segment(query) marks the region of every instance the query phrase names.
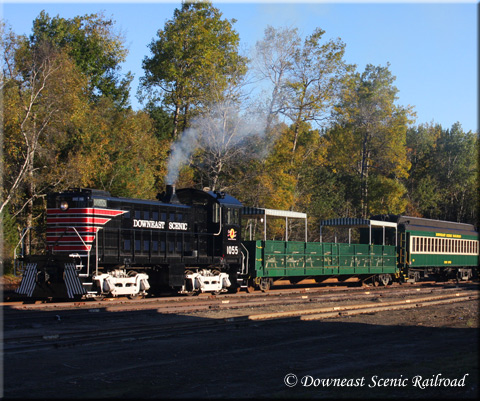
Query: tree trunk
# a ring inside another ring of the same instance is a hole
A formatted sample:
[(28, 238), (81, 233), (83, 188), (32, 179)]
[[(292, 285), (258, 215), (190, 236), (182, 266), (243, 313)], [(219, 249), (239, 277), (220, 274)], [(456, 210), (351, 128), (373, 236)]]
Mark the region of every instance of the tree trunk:
[(172, 139), (175, 141), (177, 139), (178, 129), (179, 118), (180, 110), (180, 105), (178, 104), (176, 104), (175, 112), (174, 113), (173, 126)]

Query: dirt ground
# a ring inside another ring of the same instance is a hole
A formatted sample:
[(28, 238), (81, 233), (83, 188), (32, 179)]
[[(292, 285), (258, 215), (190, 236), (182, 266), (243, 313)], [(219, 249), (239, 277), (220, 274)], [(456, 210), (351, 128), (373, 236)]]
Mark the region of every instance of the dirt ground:
[[(479, 317), (477, 300), (401, 311), (390, 311), (317, 321), (302, 321), (295, 319), (240, 324), (228, 328), (220, 327), (157, 338), (135, 338), (95, 345), (83, 345), (4, 355), (4, 398), (41, 398), (45, 399), (72, 398), (156, 399), (185, 398), (207, 399), (216, 398), (324, 398), (430, 398), (453, 399), (476, 398), (479, 394), (479, 367), (478, 363)], [(179, 322), (195, 319), (212, 319), (224, 317), (225, 311), (211, 311), (167, 316)], [(164, 321), (168, 317), (160, 313), (151, 317), (152, 324)]]

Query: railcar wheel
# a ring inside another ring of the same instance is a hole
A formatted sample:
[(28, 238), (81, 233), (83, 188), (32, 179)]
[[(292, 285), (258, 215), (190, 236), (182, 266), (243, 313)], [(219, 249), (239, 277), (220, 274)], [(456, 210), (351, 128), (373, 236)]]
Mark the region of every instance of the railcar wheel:
[(272, 283), (272, 279), (268, 278), (261, 278), (260, 283), (260, 288), (262, 292), (266, 292), (269, 291), (270, 288)]
[(380, 274), (378, 277), (379, 281), (381, 285), (386, 286), (391, 282), (391, 275), (389, 274)]

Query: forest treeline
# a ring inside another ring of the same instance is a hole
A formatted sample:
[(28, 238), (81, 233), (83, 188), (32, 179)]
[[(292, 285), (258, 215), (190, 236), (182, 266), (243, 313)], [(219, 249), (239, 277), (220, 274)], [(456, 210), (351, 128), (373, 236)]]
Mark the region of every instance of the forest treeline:
[[(235, 20), (224, 19), (219, 9), (209, 2), (182, 3), (149, 44), (139, 88), (132, 93), (132, 75), (119, 69), (127, 54), (125, 39), (116, 30), (115, 22), (100, 13), (67, 19), (42, 12), (33, 22), (31, 35), (16, 35), (5, 20), (1, 26), (3, 115), (3, 158), (1, 210), (6, 256), (10, 256), (23, 227), (40, 227), (44, 224), (46, 193), (74, 187), (88, 187), (106, 190), (117, 196), (153, 199), (166, 183), (227, 191), (249, 206), (302, 211), (309, 215), (309, 240), (318, 240), (318, 220), (336, 217), (361, 217), (390, 213), (475, 223), (478, 211), (477, 162), (478, 133), (465, 132), (459, 122), (448, 128), (434, 123), (416, 123), (414, 108), (397, 105), (398, 93), (390, 66), (367, 65), (363, 72), (344, 61), (345, 44), (339, 39), (330, 39), (320, 27), (302, 39), (296, 28), (266, 27), (264, 35), (248, 53), (240, 50), (240, 37), (234, 28)], [(271, 228), (273, 236), (280, 240), (284, 231), (281, 222)], [(132, 110), (130, 97), (137, 96), (143, 104), (143, 110)]]

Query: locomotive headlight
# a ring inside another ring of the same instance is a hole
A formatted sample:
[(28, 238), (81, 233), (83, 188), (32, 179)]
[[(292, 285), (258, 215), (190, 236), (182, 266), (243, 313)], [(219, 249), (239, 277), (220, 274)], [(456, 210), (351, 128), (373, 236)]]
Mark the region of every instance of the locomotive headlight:
[(62, 201), (60, 205), (60, 209), (63, 211), (66, 211), (69, 207), (69, 205), (67, 201)]

